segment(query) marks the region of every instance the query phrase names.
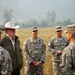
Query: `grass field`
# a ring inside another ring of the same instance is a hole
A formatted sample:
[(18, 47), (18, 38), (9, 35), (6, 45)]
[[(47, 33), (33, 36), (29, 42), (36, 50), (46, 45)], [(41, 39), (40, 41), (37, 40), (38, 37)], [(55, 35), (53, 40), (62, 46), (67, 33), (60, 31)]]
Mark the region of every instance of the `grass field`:
[[(38, 36), (43, 39), (46, 45), (46, 60), (44, 64), (44, 75), (53, 75), (52, 66), (52, 61), (51, 54), (48, 50), (47, 48), (48, 44), (48, 42), (51, 40), (49, 39), (55, 35), (55, 33), (54, 28), (39, 28)], [(27, 38), (31, 36), (31, 31), (28, 29), (18, 29), (17, 32), (17, 36), (19, 36), (20, 43), (21, 45), (21, 49), (23, 45), (23, 43)], [(24, 59), (24, 64), (22, 69), (21, 70), (21, 75), (24, 75), (24, 71), (25, 61)]]

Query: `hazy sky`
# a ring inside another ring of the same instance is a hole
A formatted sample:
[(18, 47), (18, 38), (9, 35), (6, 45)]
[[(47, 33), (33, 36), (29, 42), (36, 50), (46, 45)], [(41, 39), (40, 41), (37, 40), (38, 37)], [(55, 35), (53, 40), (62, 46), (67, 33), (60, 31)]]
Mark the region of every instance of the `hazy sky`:
[(2, 22), (2, 17), (3, 9), (9, 9), (7, 8), (11, 9), (12, 8), (14, 10), (13, 15), (13, 20), (18, 21), (27, 21), (31, 18), (34, 18), (40, 21), (41, 19), (45, 18), (47, 10), (48, 11), (52, 11), (50, 12), (55, 11), (56, 13), (56, 18), (57, 20), (61, 20), (70, 18), (71, 19), (75, 22), (75, 0), (0, 0), (0, 19)]

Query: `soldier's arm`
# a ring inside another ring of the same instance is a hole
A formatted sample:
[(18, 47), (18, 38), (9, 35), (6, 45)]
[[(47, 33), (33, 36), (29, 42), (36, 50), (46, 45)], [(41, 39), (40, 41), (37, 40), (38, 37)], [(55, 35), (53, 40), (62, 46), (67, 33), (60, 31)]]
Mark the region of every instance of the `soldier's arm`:
[(32, 63), (33, 60), (30, 56), (28, 52), (28, 43), (29, 42), (25, 41), (23, 47), (23, 55), (25, 59), (26, 59), (29, 64)]
[(2, 57), (1, 70), (1, 75), (11, 75), (12, 69), (12, 64), (10, 56), (8, 52), (6, 51), (4, 52), (2, 52)]
[(62, 75), (74, 75), (73, 71), (72, 70), (72, 64), (71, 51), (69, 49), (67, 52), (66, 50), (64, 54), (64, 51), (61, 57), (62, 62), (61, 63), (60, 65), (61, 69)]
[(45, 62), (46, 54), (46, 46), (42, 40), (42, 47), (43, 51), (42, 49), (42, 55), (40, 61), (42, 61), (44, 63)]
[(50, 39), (48, 46), (48, 52), (49, 50), (52, 54), (56, 54), (56, 52), (57, 54), (56, 49), (54, 49), (53, 41), (51, 40)]
[(64, 72), (65, 74), (64, 70), (65, 70), (64, 66), (65, 68), (66, 57), (65, 50), (63, 50), (63, 53), (60, 58), (60, 63), (61, 71), (62, 75), (65, 75)]

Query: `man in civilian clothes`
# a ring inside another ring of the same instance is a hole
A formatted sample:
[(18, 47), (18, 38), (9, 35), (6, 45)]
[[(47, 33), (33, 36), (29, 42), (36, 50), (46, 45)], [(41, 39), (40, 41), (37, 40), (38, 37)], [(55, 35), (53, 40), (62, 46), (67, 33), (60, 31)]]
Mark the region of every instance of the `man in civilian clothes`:
[(16, 31), (15, 29), (20, 27), (19, 26), (15, 26), (13, 22), (11, 21), (6, 23), (4, 28), (2, 29), (5, 30), (5, 34), (6, 33), (4, 37), (1, 41), (1, 46), (5, 48), (10, 54), (12, 61), (13, 70), (12, 75), (20, 75), (20, 69), (22, 68), (23, 62), (22, 56), (21, 53), (20, 43), (17, 36), (15, 35)]

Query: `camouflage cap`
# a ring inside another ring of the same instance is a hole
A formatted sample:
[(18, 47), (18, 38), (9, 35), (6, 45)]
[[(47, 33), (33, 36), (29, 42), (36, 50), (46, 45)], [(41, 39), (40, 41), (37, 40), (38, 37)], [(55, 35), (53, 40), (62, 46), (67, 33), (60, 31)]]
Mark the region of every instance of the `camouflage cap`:
[(75, 30), (75, 24), (70, 24), (72, 25), (68, 25), (66, 26), (67, 30), (64, 32), (67, 33), (69, 31)]
[(56, 26), (55, 29), (56, 32), (62, 30), (61, 26)]
[(31, 31), (39, 30), (37, 28), (37, 27), (34, 26), (34, 27), (29, 28), (31, 29)]

